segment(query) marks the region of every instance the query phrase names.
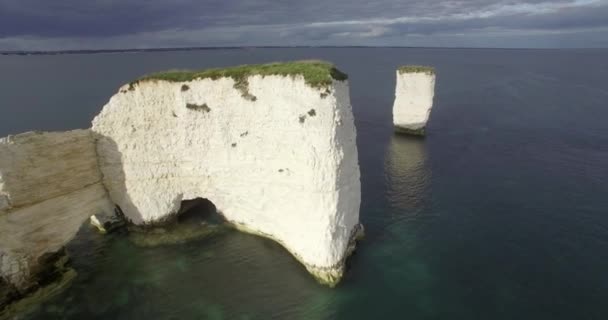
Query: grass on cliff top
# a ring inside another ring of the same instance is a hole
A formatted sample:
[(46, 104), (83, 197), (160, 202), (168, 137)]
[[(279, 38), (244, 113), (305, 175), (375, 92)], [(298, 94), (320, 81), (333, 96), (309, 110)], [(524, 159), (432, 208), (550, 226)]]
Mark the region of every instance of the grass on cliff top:
[(429, 66), (413, 65), (405, 65), (399, 67), (398, 70), (400, 74), (407, 73), (424, 73), (432, 75), (436, 73), (434, 68)]
[(339, 70), (332, 64), (328, 62), (317, 60), (302, 60), (304, 61), (282, 62), (253, 65), (245, 65), (223, 68), (218, 68), (195, 71), (171, 71), (163, 72), (147, 75), (131, 83), (131, 86), (139, 82), (151, 80), (161, 80), (173, 82), (184, 82), (196, 79), (216, 79), (224, 77), (229, 77), (234, 79), (236, 83), (247, 83), (248, 76), (258, 75), (265, 76), (274, 75), (289, 76), (302, 75), (306, 83), (312, 87), (319, 88), (331, 85), (333, 79), (342, 81), (347, 79), (347, 75)]

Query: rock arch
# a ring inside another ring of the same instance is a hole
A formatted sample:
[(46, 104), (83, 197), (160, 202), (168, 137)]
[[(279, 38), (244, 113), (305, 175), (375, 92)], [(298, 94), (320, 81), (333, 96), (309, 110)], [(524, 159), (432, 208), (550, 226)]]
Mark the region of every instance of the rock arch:
[[(149, 76), (124, 86), (110, 100), (93, 122), (92, 129), (63, 132), (32, 132), (0, 139), (0, 289), (10, 287), (18, 292), (8, 292), (14, 298), (37, 288), (36, 277), (50, 253), (59, 253), (89, 216), (102, 212), (110, 214), (118, 207), (135, 226), (159, 223), (176, 218), (184, 201), (203, 197), (211, 200), (226, 220), (238, 229), (273, 239), (283, 245), (321, 282), (333, 286), (342, 278), (345, 259), (354, 248), (355, 238), (363, 232), (359, 221), (360, 187), (356, 136), (346, 76), (326, 62), (308, 61), (216, 69), (197, 72), (172, 72)], [(0, 290), (0, 306), (7, 301)]]
[(282, 244), (322, 282), (333, 285), (341, 278), (345, 258), (360, 230), (359, 220), (360, 188), (356, 136), (346, 79), (329, 64), (316, 62), (295, 63), (298, 71), (290, 75), (290, 64), (238, 67), (217, 72), (171, 73), (153, 75), (122, 87), (94, 120), (92, 130), (96, 136), (100, 167), (105, 185), (113, 202), (120, 206), (128, 219), (137, 224), (157, 223), (176, 214), (182, 200), (203, 197), (211, 198), (227, 220), (239, 229), (268, 237)]

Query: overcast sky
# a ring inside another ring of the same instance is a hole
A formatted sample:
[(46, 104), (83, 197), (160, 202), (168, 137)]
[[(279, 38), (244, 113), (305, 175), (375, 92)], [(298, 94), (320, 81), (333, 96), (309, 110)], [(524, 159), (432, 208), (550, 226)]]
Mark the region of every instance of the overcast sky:
[(316, 0), (0, 0), (0, 50), (34, 50), (101, 49), (218, 46), (368, 45), (454, 47), (608, 47), (608, 0)]

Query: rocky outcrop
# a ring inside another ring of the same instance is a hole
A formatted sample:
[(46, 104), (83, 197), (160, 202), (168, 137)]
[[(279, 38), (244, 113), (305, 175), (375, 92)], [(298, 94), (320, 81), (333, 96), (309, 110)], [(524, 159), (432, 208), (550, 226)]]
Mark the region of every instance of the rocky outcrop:
[(393, 109), (393, 121), (396, 131), (398, 132), (416, 135), (425, 135), (425, 130), (426, 124), (429, 118), (433, 102), (435, 82), (435, 72), (433, 68), (421, 66), (401, 66), (396, 73), (396, 86), (395, 99)]
[(39, 276), (49, 263), (47, 257), (63, 250), (63, 246), (73, 238), (84, 221), (92, 214), (102, 211), (112, 211), (113, 207), (101, 182), (94, 141), (89, 130), (74, 130), (76, 131), (48, 133), (31, 132), (0, 139), (0, 284), (12, 291), (9, 296), (17, 298), (36, 289), (44, 283), (44, 279)]
[(288, 249), (319, 281), (334, 286), (342, 276), (345, 259), (354, 248), (356, 238), (363, 233), (359, 221), (360, 187), (356, 136), (346, 76), (328, 63), (311, 61), (214, 69), (198, 72), (172, 72), (149, 76), (122, 87), (94, 120), (92, 129), (50, 133), (32, 132), (0, 139), (0, 310), (9, 303), (26, 295), (30, 297), (57, 291), (48, 287), (48, 281), (54, 279), (63, 286), (74, 276), (68, 269), (64, 246), (88, 218), (102, 232), (115, 227), (114, 209), (140, 229), (158, 231), (151, 238), (144, 233), (134, 233), (135, 240), (143, 246), (165, 243), (175, 243), (219, 232), (225, 228), (215, 226), (202, 230), (192, 226), (179, 229), (179, 237), (161, 227), (147, 228), (171, 221), (194, 200), (209, 199), (224, 219), (238, 229), (274, 239)]
[(361, 229), (359, 224), (360, 186), (356, 136), (346, 77), (329, 64), (314, 62), (239, 67), (193, 73), (169, 73), (154, 75), (122, 87), (94, 120), (92, 129), (96, 136), (100, 166), (109, 195), (130, 221), (136, 224), (156, 224), (170, 219), (178, 212), (182, 201), (203, 198), (210, 199), (224, 217), (237, 228), (274, 239), (285, 247), (314, 275), (322, 282), (333, 285), (342, 277), (344, 261)]

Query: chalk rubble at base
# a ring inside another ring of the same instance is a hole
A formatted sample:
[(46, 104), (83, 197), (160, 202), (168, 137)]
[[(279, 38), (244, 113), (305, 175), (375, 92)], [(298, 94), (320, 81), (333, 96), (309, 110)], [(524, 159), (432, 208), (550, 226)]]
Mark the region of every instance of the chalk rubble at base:
[(413, 66), (405, 66), (399, 68), (396, 73), (396, 82), (395, 99), (393, 107), (393, 123), (397, 132), (405, 133), (415, 135), (425, 135), (425, 128), (430, 115), (433, 104), (435, 81), (435, 70), (429, 67)]
[(239, 81), (230, 76), (171, 81), (155, 79), (144, 79), (121, 87), (94, 120), (92, 129), (50, 133), (32, 132), (0, 139), (0, 282), (25, 292), (33, 287), (41, 256), (61, 250), (87, 219), (103, 231), (116, 208), (134, 224), (147, 226), (173, 220), (183, 200), (208, 198), (229, 222), (239, 229), (273, 239), (283, 245), (321, 282), (333, 286), (342, 278), (345, 260), (363, 230), (359, 222), (360, 186), (356, 136), (347, 80), (331, 77), (321, 86), (312, 86), (303, 75), (250, 75)]

